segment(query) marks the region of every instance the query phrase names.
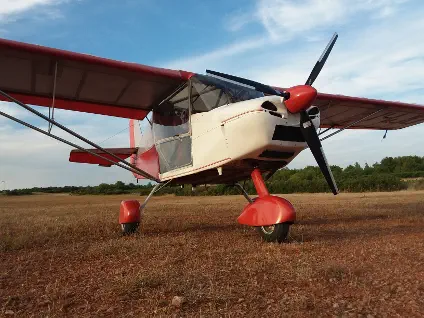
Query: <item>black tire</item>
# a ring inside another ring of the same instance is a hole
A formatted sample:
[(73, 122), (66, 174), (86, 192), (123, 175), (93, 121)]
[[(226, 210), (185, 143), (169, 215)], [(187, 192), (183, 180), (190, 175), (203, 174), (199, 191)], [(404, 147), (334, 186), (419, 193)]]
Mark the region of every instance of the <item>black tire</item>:
[(292, 224), (288, 223), (279, 223), (281, 224), (277, 224), (269, 226), (261, 226), (256, 228), (259, 233), (263, 239), (267, 242), (276, 242), (281, 243), (288, 240), (287, 239), (288, 235), (290, 226)]
[(127, 223), (121, 224), (121, 227), (123, 235), (129, 235), (134, 233), (138, 230), (140, 222), (135, 222), (133, 223)]

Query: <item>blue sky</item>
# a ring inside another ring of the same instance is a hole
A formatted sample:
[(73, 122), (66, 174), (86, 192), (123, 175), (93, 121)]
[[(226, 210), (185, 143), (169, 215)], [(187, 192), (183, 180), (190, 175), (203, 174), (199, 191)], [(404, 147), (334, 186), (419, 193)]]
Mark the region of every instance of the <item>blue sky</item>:
[[(303, 83), (333, 32), (337, 31), (340, 37), (324, 69), (315, 83), (316, 88), (323, 92), (410, 102), (424, 104), (424, 42), (420, 40), (424, 31), (424, 2), (408, 0), (321, 0), (291, 1), (287, 0), (213, 1), (164, 1), (125, 0), (117, 1), (71, 0), (0, 0), (0, 37), (127, 61), (204, 73), (209, 68), (284, 87)], [(118, 168), (107, 168), (67, 163), (70, 148), (0, 118), (0, 181), (6, 180), (8, 188), (59, 185), (84, 185), (118, 181), (133, 182), (132, 174)], [(386, 156), (413, 155), (424, 156), (423, 141), (424, 125), (388, 133), (388, 138), (382, 141), (383, 132), (348, 131), (326, 141), (324, 146), (329, 163), (344, 166), (356, 162), (372, 164)], [(128, 120), (63, 111), (56, 111), (56, 119), (95, 141), (100, 142), (126, 127)], [(0, 103), (0, 109), (43, 127), (47, 126), (9, 103)], [(101, 144), (106, 147), (128, 146), (128, 136), (125, 132)], [(300, 167), (315, 163), (307, 149), (291, 163), (290, 167)]]

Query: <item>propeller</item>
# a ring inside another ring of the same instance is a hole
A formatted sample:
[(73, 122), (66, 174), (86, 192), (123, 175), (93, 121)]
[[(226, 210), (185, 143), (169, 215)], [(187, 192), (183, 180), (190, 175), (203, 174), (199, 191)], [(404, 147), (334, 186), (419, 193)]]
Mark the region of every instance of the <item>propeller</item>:
[[(327, 182), (334, 195), (338, 194), (339, 191), (330, 167), (328, 163), (316, 130), (305, 108), (300, 111), (300, 128), (304, 138), (307, 143)], [(337, 33), (334, 34), (330, 41), (312, 70), (305, 84), (306, 86), (311, 86), (318, 76), (324, 65), (338, 37)]]
[(266, 94), (280, 96), (284, 98), (286, 108), (292, 113), (300, 113), (300, 129), (304, 138), (334, 195), (338, 194), (339, 191), (330, 168), (327, 161), (319, 138), (313, 123), (308, 114), (307, 110), (312, 104), (317, 96), (317, 92), (312, 86), (322, 69), (338, 37), (337, 33), (334, 34), (316, 63), (304, 85), (294, 86), (282, 92), (277, 90), (270, 86), (250, 80), (235, 76), (206, 69), (206, 73), (221, 77), (236, 82), (253, 87), (257, 90)]
[(319, 59), (316, 63), (309, 76), (305, 84), (306, 85), (312, 86), (312, 85), (316, 79), (323, 67), (335, 43), (338, 37), (338, 33), (334, 33), (334, 34), (330, 41), (327, 45)]
[(300, 127), (302, 134), (310, 149), (316, 161), (328, 184), (334, 195), (337, 195), (339, 192), (338, 188), (328, 163), (316, 130), (309, 116), (305, 110), (300, 113)]

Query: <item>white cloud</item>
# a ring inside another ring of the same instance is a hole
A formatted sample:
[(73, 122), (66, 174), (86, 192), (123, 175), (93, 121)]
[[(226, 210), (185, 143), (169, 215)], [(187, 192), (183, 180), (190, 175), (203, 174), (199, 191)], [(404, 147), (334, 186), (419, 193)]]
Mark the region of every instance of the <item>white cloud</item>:
[[(29, 113), (23, 110), (18, 106), (14, 104), (13, 103), (0, 101), (0, 111), (4, 112), (8, 114), (16, 117), (23, 116), (27, 116), (28, 114)], [(0, 116), (0, 121), (5, 117)]]
[(29, 9), (35, 6), (40, 5), (46, 5), (51, 4), (55, 2), (57, 2), (57, 0), (16, 0), (12, 1), (8, 0), (1, 0), (0, 3), (0, 15), (6, 15), (13, 14), (28, 10)]
[(254, 49), (257, 49), (266, 45), (271, 41), (267, 38), (261, 37), (262, 38), (252, 38), (235, 42), (227, 46), (213, 50), (213, 51), (200, 55), (187, 57), (180, 59), (175, 60), (165, 65), (164, 67), (174, 69), (189, 69), (190, 71), (203, 72), (206, 65), (210, 68), (213, 68), (214, 62), (218, 61), (222, 66), (223, 59), (238, 55)]
[(0, 24), (4, 24), (13, 21), (17, 15), (28, 12), (29, 10), (40, 9), (45, 9), (42, 11), (38, 11), (37, 14), (43, 13), (43, 16), (46, 16), (50, 18), (55, 18), (60, 17), (60, 12), (52, 7), (55, 5), (59, 4), (69, 1), (67, 0), (0, 0)]
[[(118, 179), (127, 182), (135, 182), (131, 173), (123, 169), (115, 167), (105, 168), (94, 165), (69, 163), (68, 158), (72, 147), (66, 145), (39, 133), (13, 123), (12, 121), (0, 122), (0, 180), (6, 180), (9, 189), (26, 187), (64, 185), (96, 185), (102, 182), (115, 183)], [(74, 131), (104, 147), (125, 147), (129, 146), (128, 130), (105, 142), (101, 142), (129, 125), (128, 120), (102, 116), (79, 113), (79, 123), (76, 124), (65, 118), (68, 111), (56, 110), (56, 114), (58, 121)], [(54, 126), (52, 133), (81, 146), (88, 148), (93, 148)], [(13, 114), (33, 124), (32, 116), (25, 117), (25, 113), (17, 112)], [(47, 124), (38, 122), (40, 128), (47, 130)], [(15, 110), (10, 105), (9, 110)]]
[[(309, 31), (316, 31), (330, 26), (334, 27), (345, 24), (351, 20), (363, 18), (359, 15), (368, 14), (375, 17), (386, 17), (392, 15), (397, 6), (405, 2), (404, 0), (358, 0), (354, 1), (346, 0), (307, 0), (302, 2), (290, 0), (259, 0), (254, 15), (266, 29), (270, 36), (275, 40), (289, 37)], [(246, 21), (246, 18), (242, 16), (242, 21)], [(235, 19), (233, 24), (237, 25), (237, 20)]]

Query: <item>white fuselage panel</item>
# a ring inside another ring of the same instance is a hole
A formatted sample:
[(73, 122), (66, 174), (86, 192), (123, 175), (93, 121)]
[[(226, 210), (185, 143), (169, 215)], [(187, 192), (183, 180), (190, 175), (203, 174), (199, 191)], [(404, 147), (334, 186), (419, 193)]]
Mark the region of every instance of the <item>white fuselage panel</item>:
[[(302, 141), (294, 141), (291, 135), (284, 139), (284, 134), (273, 139), (277, 126), (286, 126), (289, 130), (300, 134), (299, 122), (300, 118), (299, 114), (290, 114), (279, 96), (268, 96), (264, 97), (222, 106), (208, 112), (193, 114), (191, 118), (192, 152), (192, 166), (176, 169), (160, 175), (161, 180), (167, 180), (222, 166), (231, 162), (249, 159), (272, 161), (283, 160), (288, 163), (296, 157), (300, 152), (308, 146)], [(263, 157), (264, 151), (275, 153), (294, 153), (288, 159)], [(270, 101), (277, 107), (277, 111), (272, 112), (261, 107), (265, 101)], [(319, 127), (319, 115), (313, 121), (315, 127)]]

